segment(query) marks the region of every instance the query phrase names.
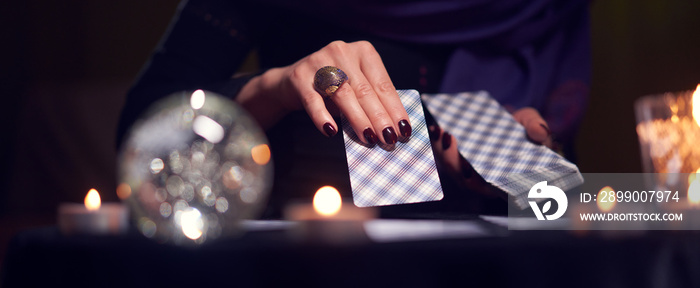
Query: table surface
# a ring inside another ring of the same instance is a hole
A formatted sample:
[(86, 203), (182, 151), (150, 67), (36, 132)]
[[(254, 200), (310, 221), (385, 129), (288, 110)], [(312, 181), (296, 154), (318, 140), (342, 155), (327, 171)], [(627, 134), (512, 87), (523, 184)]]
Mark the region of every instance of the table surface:
[(55, 226), (24, 231), (15, 236), (9, 246), (3, 272), (2, 287), (75, 286), (98, 287), (157, 287), (195, 285), (213, 285), (230, 287), (321, 286), (348, 287), (443, 287), (447, 286), (546, 287), (660, 287), (700, 287), (700, 234), (690, 231), (587, 231), (511, 231), (481, 219), (452, 221), (400, 220), (415, 227), (428, 223), (471, 229), (442, 229), (457, 232), (428, 237), (407, 236), (381, 239), (369, 231), (363, 241), (339, 244), (295, 237), (293, 225), (272, 225), (265, 229), (253, 229), (239, 237), (212, 242), (195, 248), (187, 248), (158, 244), (134, 231), (118, 236), (63, 235)]

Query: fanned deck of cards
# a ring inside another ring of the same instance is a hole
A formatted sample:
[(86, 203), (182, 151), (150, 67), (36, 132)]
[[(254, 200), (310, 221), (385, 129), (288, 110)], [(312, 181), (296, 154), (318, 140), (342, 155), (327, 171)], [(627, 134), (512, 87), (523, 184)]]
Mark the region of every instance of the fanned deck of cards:
[(516, 204), (523, 209), (528, 207), (528, 191), (537, 183), (542, 181), (566, 191), (583, 183), (583, 179), (576, 165), (570, 162), (547, 147), (527, 140), (525, 128), (514, 119), (511, 114), (485, 91), (472, 93), (442, 94), (423, 94), (422, 98), (428, 110), (434, 117), (442, 129), (446, 130), (456, 138), (459, 151), (485, 180), (513, 196)]
[[(541, 181), (545, 181), (566, 191), (583, 183), (583, 179), (576, 165), (544, 146), (527, 141), (525, 130), (503, 107), (485, 91), (474, 93), (440, 94), (423, 94), (422, 100), (441, 128), (456, 137), (460, 152), (486, 181), (510, 194), (522, 209), (529, 207), (527, 195), (532, 186)], [(399, 95), (409, 115), (414, 133), (406, 143), (399, 142), (392, 147), (380, 146), (369, 147), (359, 141), (346, 119), (342, 117), (342, 126), (354, 203), (359, 207), (364, 207), (434, 201), (442, 199), (443, 193), (430, 143), (420, 96), (416, 90), (400, 90)]]

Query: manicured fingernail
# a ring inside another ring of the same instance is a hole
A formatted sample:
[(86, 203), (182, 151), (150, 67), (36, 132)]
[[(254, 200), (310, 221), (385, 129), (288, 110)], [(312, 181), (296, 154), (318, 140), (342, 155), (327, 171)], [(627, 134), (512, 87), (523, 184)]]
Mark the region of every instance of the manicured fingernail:
[(397, 141), (398, 137), (393, 128), (391, 127), (386, 127), (382, 132), (385, 140), (387, 144), (393, 144)]
[(429, 136), (431, 140), (431, 141), (435, 141), (439, 138), (440, 134), (440, 131), (438, 126), (436, 125), (432, 125), (428, 127), (429, 132)]
[(363, 135), (370, 145), (374, 145), (375, 144), (379, 141), (378, 138), (371, 128), (367, 128), (363, 131)]
[(461, 173), (464, 178), (470, 178), (473, 174), (471, 165), (468, 162), (464, 157), (460, 155), (460, 159), (459, 161), (460, 163)]
[(325, 123), (323, 126), (323, 130), (324, 130), (328, 137), (330, 137), (334, 136), (337, 132), (335, 128), (333, 127), (331, 123)]
[(546, 131), (548, 136), (551, 136), (552, 134), (550, 130), (547, 125), (546, 125), (543, 123), (541, 123), (540, 126)]
[(451, 145), (452, 140), (451, 136), (448, 132), (444, 132), (442, 138), (442, 146), (443, 150), (447, 150)]
[(405, 137), (410, 137), (412, 133), (412, 128), (408, 121), (406, 120), (402, 120), (398, 122), (398, 126), (401, 134)]

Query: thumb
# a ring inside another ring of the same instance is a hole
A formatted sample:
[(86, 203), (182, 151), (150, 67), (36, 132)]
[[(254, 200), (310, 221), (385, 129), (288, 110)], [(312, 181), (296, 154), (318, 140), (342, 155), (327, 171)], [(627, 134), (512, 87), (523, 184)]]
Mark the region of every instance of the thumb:
[(525, 127), (527, 135), (532, 141), (539, 143), (544, 143), (551, 137), (551, 133), (547, 124), (538, 111), (533, 108), (529, 107), (525, 107), (518, 110), (513, 113), (515, 120)]

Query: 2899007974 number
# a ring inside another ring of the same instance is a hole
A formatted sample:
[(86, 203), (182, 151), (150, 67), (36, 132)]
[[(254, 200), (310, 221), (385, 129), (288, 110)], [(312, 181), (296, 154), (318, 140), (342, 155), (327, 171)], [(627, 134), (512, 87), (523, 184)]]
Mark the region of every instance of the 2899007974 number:
[(580, 197), (583, 204), (592, 201), (600, 203), (612, 202), (641, 203), (649, 202), (666, 203), (673, 201), (679, 202), (679, 191), (607, 191), (603, 190), (596, 196), (589, 193), (582, 193)]

